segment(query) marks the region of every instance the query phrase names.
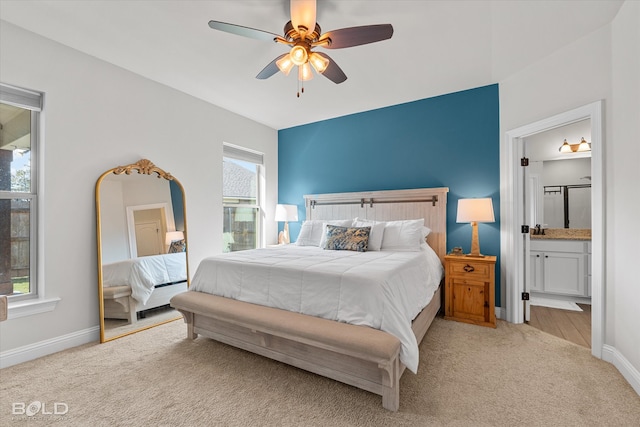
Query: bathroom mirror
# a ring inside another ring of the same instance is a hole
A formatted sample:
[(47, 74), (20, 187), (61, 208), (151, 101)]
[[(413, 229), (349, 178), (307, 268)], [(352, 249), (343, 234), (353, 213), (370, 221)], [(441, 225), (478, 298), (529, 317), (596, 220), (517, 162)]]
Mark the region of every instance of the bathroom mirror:
[(174, 295), (187, 290), (189, 283), (187, 252), (186, 208), (184, 189), (178, 180), (145, 158), (136, 163), (116, 167), (105, 172), (97, 180), (95, 192), (98, 266), (98, 280), (101, 342), (105, 342), (181, 318), (180, 314), (169, 306), (169, 300)]

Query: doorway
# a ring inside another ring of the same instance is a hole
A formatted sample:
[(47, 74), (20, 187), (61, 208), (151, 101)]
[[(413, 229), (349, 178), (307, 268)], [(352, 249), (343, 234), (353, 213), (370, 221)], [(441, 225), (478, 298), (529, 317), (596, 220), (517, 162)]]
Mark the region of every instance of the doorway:
[[(525, 248), (525, 276), (524, 291), (529, 293), (528, 307), (525, 311), (525, 322), (538, 329), (587, 348), (591, 348), (591, 288), (590, 284), (591, 192), (591, 150), (587, 141), (591, 141), (591, 124), (589, 118), (531, 135), (523, 138), (523, 156), (528, 159), (527, 166), (522, 168), (524, 179), (525, 223), (533, 230), (523, 243)], [(579, 145), (581, 141), (585, 141), (584, 146)]]
[(131, 206), (126, 206), (128, 235), (130, 252), (132, 257), (162, 254), (166, 252), (167, 245), (164, 238), (167, 232), (171, 230), (175, 230), (175, 222), (172, 211), (168, 203), (158, 203), (154, 204)]
[(501, 143), (501, 264), (506, 292), (506, 316), (508, 321), (515, 323), (523, 323), (527, 311), (530, 307), (529, 302), (523, 299), (526, 279), (528, 272), (527, 267), (530, 261), (526, 250), (530, 237), (521, 227), (526, 224), (525, 193), (525, 179), (520, 160), (524, 157), (524, 139), (533, 135), (569, 124), (589, 119), (591, 126), (591, 213), (592, 217), (591, 252), (591, 352), (594, 357), (602, 358), (604, 305), (604, 228), (602, 136), (602, 100), (575, 109), (507, 132)]

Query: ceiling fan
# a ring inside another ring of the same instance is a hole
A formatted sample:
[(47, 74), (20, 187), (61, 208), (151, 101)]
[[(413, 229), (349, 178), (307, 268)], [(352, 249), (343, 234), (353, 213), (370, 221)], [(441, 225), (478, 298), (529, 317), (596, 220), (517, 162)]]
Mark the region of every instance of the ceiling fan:
[(298, 66), (298, 80), (304, 82), (313, 78), (312, 68), (330, 80), (337, 84), (344, 82), (347, 77), (340, 67), (325, 53), (312, 51), (316, 47), (322, 47), (328, 49), (339, 49), (362, 45), (389, 39), (393, 36), (393, 28), (391, 24), (383, 24), (352, 27), (329, 31), (323, 34), (319, 25), (316, 21), (316, 0), (290, 0), (291, 20), (284, 25), (284, 36), (265, 31), (234, 24), (211, 20), (208, 25), (214, 29), (246, 37), (279, 43), (291, 47), (290, 51), (277, 57), (262, 70), (255, 78), (266, 79), (280, 71), (286, 75), (296, 66)]

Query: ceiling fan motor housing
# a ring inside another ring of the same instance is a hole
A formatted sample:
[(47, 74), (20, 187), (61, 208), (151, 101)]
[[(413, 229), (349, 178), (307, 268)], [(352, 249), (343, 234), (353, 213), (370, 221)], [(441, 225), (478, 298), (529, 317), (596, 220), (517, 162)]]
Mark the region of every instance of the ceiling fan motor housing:
[[(301, 33), (298, 29), (294, 28), (292, 22), (288, 21), (284, 27), (284, 31), (285, 39), (291, 43), (294, 43), (302, 39)], [(307, 28), (301, 27), (299, 28), (304, 30), (305, 34), (304, 40), (310, 43), (317, 41), (320, 36), (321, 32), (321, 28), (317, 22), (313, 32), (309, 33)]]

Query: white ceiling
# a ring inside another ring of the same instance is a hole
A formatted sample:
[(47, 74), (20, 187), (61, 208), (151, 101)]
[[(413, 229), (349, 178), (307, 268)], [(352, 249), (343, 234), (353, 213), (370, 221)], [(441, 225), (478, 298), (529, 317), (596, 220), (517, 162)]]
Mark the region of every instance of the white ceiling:
[(395, 28), (392, 39), (373, 44), (337, 50), (325, 50), (347, 75), (349, 79), (338, 86), (320, 75), (305, 84), (305, 93), (296, 99), (297, 81), (293, 73), (287, 77), (279, 73), (266, 80), (255, 80), (256, 74), (277, 56), (287, 51), (285, 46), (211, 30), (207, 24), (210, 19), (238, 24), (279, 34), (289, 17), (287, 0), (238, 1), (140, 0), (79, 1), (75, 0), (0, 0), (0, 19), (4, 20), (274, 128), (279, 129), (495, 83), (610, 22), (624, 0), (579, 0), (531, 1), (527, 0), (411, 1), (318, 0), (318, 21), (324, 32), (345, 27), (389, 23)]

